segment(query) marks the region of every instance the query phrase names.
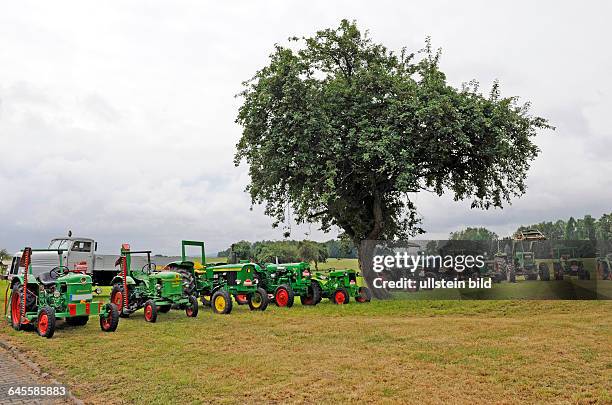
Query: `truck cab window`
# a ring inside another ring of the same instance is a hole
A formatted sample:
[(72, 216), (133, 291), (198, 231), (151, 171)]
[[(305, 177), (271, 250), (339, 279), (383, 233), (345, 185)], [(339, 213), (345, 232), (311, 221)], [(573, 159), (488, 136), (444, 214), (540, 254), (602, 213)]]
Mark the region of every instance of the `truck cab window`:
[(88, 241), (75, 241), (73, 245), (71, 250), (75, 252), (90, 252), (92, 243)]
[(18, 274), (19, 266), (19, 259), (18, 257), (14, 257), (13, 256), (10, 270), (10, 274), (14, 275), (17, 274)]

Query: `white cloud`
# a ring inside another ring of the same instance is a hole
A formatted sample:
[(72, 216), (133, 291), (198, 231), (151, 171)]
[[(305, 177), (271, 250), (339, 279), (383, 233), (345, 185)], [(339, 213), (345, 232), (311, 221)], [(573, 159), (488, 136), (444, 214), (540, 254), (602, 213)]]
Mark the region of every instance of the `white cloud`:
[[(204, 239), (213, 252), (238, 239), (281, 238), (283, 229), (272, 229), (260, 206), (250, 211), (250, 200), (243, 191), (248, 179), (245, 167), (235, 168), (232, 159), (240, 128), (233, 122), (240, 102), (234, 96), (242, 85), (265, 61), (274, 44), (292, 35), (309, 35), (318, 29), (336, 25), (341, 18), (355, 18), (377, 40), (397, 49), (405, 45), (416, 50), (428, 34), (444, 49), (442, 65), (454, 85), (477, 78), (485, 87), (499, 77), (503, 93), (531, 99), (536, 113), (550, 118), (559, 130), (539, 136), (542, 151), (528, 179), (528, 194), (503, 211), (484, 212), (468, 210), (470, 205), (423, 194), (416, 199), (430, 237), (442, 237), (461, 226), (482, 224), (504, 234), (521, 224), (562, 217), (609, 212), (612, 193), (610, 103), (612, 59), (607, 50), (609, 4), (605, 2), (577, 6), (572, 2), (517, 2), (493, 5), (489, 2), (432, 2), (425, 4), (386, 2), (290, 2), (172, 3), (146, 2), (9, 3), (0, 12), (0, 190), (0, 245), (15, 249), (26, 243), (41, 245), (50, 237), (68, 230), (96, 237), (105, 251), (115, 251), (122, 241), (168, 253), (176, 252), (180, 238)], [(308, 226), (293, 227), (293, 237), (300, 238), (308, 231), (317, 239), (329, 237)]]

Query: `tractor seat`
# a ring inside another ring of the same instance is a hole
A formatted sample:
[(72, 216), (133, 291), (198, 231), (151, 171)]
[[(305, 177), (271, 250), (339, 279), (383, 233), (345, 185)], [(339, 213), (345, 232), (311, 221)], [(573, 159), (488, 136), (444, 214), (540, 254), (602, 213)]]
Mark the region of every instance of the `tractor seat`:
[(44, 272), (37, 276), (38, 281), (44, 285), (45, 287), (49, 287), (55, 284), (56, 280), (52, 278), (50, 272)]

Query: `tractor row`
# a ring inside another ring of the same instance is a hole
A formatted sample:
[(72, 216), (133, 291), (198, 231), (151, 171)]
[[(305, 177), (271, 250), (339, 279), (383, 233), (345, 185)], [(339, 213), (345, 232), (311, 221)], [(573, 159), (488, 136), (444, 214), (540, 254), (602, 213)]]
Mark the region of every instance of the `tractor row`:
[[(196, 241), (183, 241), (181, 259), (169, 263), (159, 269), (151, 260), (151, 251), (133, 251), (128, 244), (122, 245), (120, 255), (114, 265), (120, 269), (111, 281), (110, 303), (93, 301), (93, 293), (101, 294), (101, 288), (93, 288), (92, 276), (88, 274), (83, 266), (74, 265), (72, 269), (63, 265), (65, 249), (36, 249), (26, 248), (20, 252), (16, 265), (23, 269), (12, 276), (5, 295), (5, 313), (11, 324), (16, 330), (36, 328), (40, 336), (49, 338), (53, 336), (57, 319), (64, 319), (65, 323), (72, 326), (84, 326), (91, 316), (99, 316), (101, 330), (111, 333), (117, 329), (119, 318), (125, 318), (143, 308), (145, 322), (156, 322), (159, 313), (165, 313), (173, 309), (184, 310), (187, 317), (197, 317), (199, 308), (198, 297), (204, 306), (211, 306), (213, 313), (226, 314), (231, 313), (234, 300), (239, 305), (248, 305), (252, 311), (264, 311), (271, 301), (282, 307), (291, 307), (297, 295), (303, 305), (316, 305), (325, 297), (335, 304), (347, 304), (352, 297), (356, 302), (367, 302), (371, 300), (370, 290), (363, 285), (363, 280), (355, 270), (335, 270), (325, 274), (318, 272), (313, 274), (308, 263), (272, 264), (261, 264), (245, 261), (237, 263), (206, 263), (204, 243)], [(59, 265), (48, 270), (33, 272), (32, 259), (33, 252), (56, 253)], [(186, 247), (195, 247), (201, 249), (201, 259), (199, 263), (189, 260), (186, 255)]]

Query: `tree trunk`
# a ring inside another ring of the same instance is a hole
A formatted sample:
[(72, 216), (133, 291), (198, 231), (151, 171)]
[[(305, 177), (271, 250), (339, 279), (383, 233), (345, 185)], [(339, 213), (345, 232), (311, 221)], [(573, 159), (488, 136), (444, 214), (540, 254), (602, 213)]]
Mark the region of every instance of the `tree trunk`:
[(366, 282), (371, 291), (374, 298), (381, 299), (387, 299), (391, 297), (391, 295), (387, 290), (380, 288), (374, 288), (373, 280), (381, 276), (373, 270), (372, 264), (373, 258), (372, 252), (373, 253), (376, 246), (376, 240), (367, 240), (365, 241), (357, 242), (356, 245), (358, 252), (359, 267)]

